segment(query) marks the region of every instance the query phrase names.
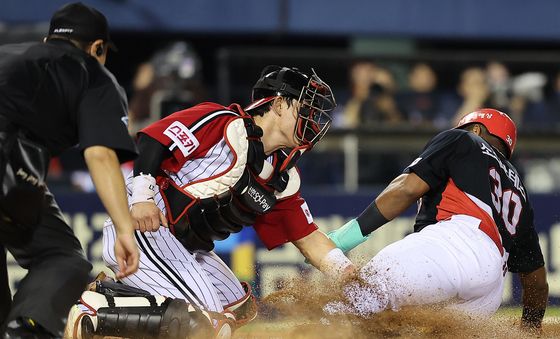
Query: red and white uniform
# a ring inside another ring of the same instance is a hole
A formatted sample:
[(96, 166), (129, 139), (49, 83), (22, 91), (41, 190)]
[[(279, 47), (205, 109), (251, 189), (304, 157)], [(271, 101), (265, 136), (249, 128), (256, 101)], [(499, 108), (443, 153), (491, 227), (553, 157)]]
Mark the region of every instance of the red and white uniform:
[[(239, 282), (232, 272), (214, 252), (199, 251), (192, 253), (185, 249), (169, 229), (162, 227), (156, 232), (136, 232), (136, 238), (141, 252), (140, 265), (138, 272), (121, 280), (125, 283), (156, 294), (185, 299), (208, 310), (219, 312), (223, 311), (223, 306), (239, 300), (245, 293)], [(141, 131), (169, 148), (173, 156), (164, 160), (161, 165), (161, 170), (180, 187), (189, 184), (211, 179), (230, 169), (234, 156), (224, 136), (224, 130), (229, 122), (234, 119), (240, 119), (241, 110), (237, 104), (227, 107), (212, 103), (203, 103), (188, 109), (177, 112), (149, 126)], [(267, 213), (258, 217), (253, 226), (263, 243), (270, 249), (288, 242), (299, 240), (317, 229), (306, 203), (298, 191), (288, 196), (279, 199), (274, 207)], [(104, 261), (115, 272), (118, 268), (113, 252), (115, 233), (113, 224), (108, 220), (104, 227)], [(166, 210), (162, 196), (156, 189), (155, 202), (165, 215)], [(127, 187), (130, 200), (131, 194), (132, 174), (127, 177)]]
[(326, 311), (355, 313), (366, 315), (390, 308), (397, 309), (401, 306), (449, 302), (450, 307), (476, 315), (490, 315), (500, 307), (504, 278), (507, 269), (513, 272), (531, 272), (545, 265), (533, 221), (533, 212), (525, 189), (516, 170), (506, 158), (481, 138), (472, 133), (458, 129), (444, 131), (432, 139), (418, 158), (405, 169), (405, 173), (413, 172), (429, 185), (430, 189), (420, 200), (414, 233), (384, 248), (361, 270), (360, 276), (369, 284), (365, 286), (351, 285), (346, 292), (350, 303), (331, 303)]

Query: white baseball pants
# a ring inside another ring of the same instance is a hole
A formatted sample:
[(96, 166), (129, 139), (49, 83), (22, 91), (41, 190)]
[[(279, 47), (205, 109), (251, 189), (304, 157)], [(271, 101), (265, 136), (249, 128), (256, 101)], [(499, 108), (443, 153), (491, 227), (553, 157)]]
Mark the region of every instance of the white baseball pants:
[(422, 231), (408, 235), (403, 239), (384, 248), (361, 269), (360, 276), (366, 284), (351, 283), (343, 288), (348, 302), (329, 303), (324, 310), (329, 313), (350, 313), (365, 316), (387, 309), (398, 310), (401, 306), (443, 303), (450, 308), (481, 316), (493, 314), (501, 304), (504, 278), (504, 265), (508, 255), (502, 257), (494, 242), (484, 233), (477, 228), (481, 220), (465, 215), (457, 215), (447, 220), (425, 227)]
[[(136, 273), (120, 280), (125, 284), (146, 290), (152, 294), (184, 299), (188, 302), (199, 306), (207, 310), (218, 312), (223, 312), (223, 306), (238, 301), (246, 294), (240, 283), (233, 273), (221, 259), (213, 252), (201, 252), (189, 253), (167, 228), (161, 227), (158, 231), (142, 233), (136, 230), (135, 234), (140, 252), (140, 260), (139, 269)], [(116, 235), (114, 226), (110, 219), (104, 224), (103, 235), (103, 258), (107, 266), (115, 272), (118, 272), (118, 265), (115, 259), (114, 250)]]

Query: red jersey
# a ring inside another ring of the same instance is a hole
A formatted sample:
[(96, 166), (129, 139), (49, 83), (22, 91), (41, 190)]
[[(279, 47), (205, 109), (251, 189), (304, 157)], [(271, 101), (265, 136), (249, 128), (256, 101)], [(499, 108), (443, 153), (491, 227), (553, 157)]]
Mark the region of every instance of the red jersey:
[[(202, 182), (219, 175), (230, 169), (234, 156), (227, 141), (224, 137), (224, 132), (229, 122), (235, 119), (240, 119), (245, 114), (239, 106), (235, 104), (227, 107), (212, 103), (202, 103), (191, 108), (174, 113), (163, 119), (150, 125), (140, 132), (149, 136), (169, 148), (173, 156), (164, 160), (161, 165), (161, 170), (180, 187), (197, 182)], [(267, 248), (271, 249), (287, 242), (292, 242), (300, 239), (308, 235), (317, 229), (307, 205), (297, 189), (294, 193), (279, 199), (272, 209), (265, 214), (258, 217), (254, 225), (256, 232)], [(165, 214), (165, 206), (162, 197), (158, 190), (155, 197), (156, 204)]]

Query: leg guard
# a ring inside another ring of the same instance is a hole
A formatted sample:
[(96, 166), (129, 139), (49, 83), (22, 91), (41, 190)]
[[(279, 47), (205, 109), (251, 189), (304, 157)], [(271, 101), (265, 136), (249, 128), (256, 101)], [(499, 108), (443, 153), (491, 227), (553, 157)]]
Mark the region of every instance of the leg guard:
[(214, 319), (214, 339), (230, 339), (232, 336), (235, 329), (237, 328), (235, 316), (231, 312), (223, 311), (225, 312), (211, 314)]
[(214, 334), (214, 329), (209, 315), (195, 306), (188, 304), (183, 300), (167, 298), (160, 296), (138, 297), (113, 297), (90, 291), (86, 291), (82, 295), (80, 304), (74, 305), (70, 312), (68, 321), (67, 334), (69, 338), (91, 338), (95, 335), (124, 337), (141, 339), (162, 338), (211, 338)]
[(211, 317), (215, 320), (215, 339), (222, 339), (231, 338), (235, 330), (256, 318), (257, 314), (256, 298), (251, 294), (251, 287), (246, 283), (242, 281), (242, 285), (246, 293), (243, 298), (233, 303), (224, 306), (224, 311), (221, 313), (209, 312)]
[(242, 326), (255, 319), (257, 315), (257, 310), (256, 299), (252, 292), (250, 285), (245, 282), (241, 282), (242, 285), (246, 293), (241, 299), (233, 303), (224, 306), (224, 314), (230, 313), (234, 315), (235, 319), (235, 323), (236, 327)]

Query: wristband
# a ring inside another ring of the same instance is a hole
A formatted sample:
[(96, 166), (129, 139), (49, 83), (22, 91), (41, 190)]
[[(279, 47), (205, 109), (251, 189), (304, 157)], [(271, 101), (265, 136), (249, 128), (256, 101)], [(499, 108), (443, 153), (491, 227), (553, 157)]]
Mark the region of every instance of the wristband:
[(379, 210), (375, 201), (375, 200), (356, 218), (360, 226), (361, 231), (364, 236), (368, 235), (389, 221), (385, 216), (383, 216)]
[(327, 275), (333, 277), (339, 277), (345, 272), (347, 268), (353, 265), (351, 261), (345, 256), (341, 249), (335, 248), (330, 250), (321, 261), (320, 270)]
[(330, 232), (327, 235), (335, 245), (345, 253), (351, 250), (368, 239), (369, 236), (363, 236), (358, 221), (355, 219), (351, 219), (351, 220), (338, 229)]
[(139, 175), (134, 177), (132, 183), (132, 195), (130, 203), (133, 204), (140, 202), (145, 202), (150, 200), (154, 200), (156, 184), (156, 180), (151, 175), (147, 175), (140, 173)]

